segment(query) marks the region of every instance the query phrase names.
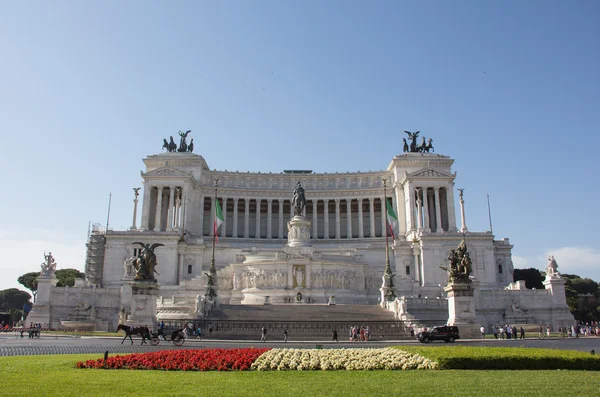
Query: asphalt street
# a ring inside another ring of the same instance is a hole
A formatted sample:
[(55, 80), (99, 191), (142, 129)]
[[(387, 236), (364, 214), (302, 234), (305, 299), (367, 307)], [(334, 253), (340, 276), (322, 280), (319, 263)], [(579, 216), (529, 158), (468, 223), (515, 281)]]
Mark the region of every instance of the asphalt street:
[[(141, 338), (134, 338), (134, 345), (128, 340), (121, 344), (122, 338), (108, 337), (83, 337), (43, 335), (38, 339), (29, 339), (26, 335), (23, 339), (10, 333), (0, 335), (0, 356), (32, 355), (49, 354), (73, 354), (96, 353), (101, 354), (107, 351), (111, 353), (127, 353), (153, 351), (169, 349), (225, 348), (246, 347), (263, 347), (314, 348), (318, 346), (325, 348), (365, 348), (406, 345), (426, 346), (412, 340), (355, 342), (343, 342), (337, 343), (329, 341), (300, 341), (291, 339), (285, 344), (282, 339), (269, 341), (263, 343), (258, 340), (243, 341), (210, 339), (187, 339), (182, 347), (175, 346), (170, 342), (161, 341), (159, 346), (141, 345)], [(593, 349), (600, 354), (600, 338), (594, 337), (580, 338), (559, 338), (541, 339), (533, 338), (522, 340), (501, 340), (485, 339), (459, 340), (454, 343), (455, 346), (465, 345), (476, 346), (511, 347), (544, 348), (574, 350), (589, 352)], [(441, 344), (448, 345), (443, 342), (435, 342), (428, 346)]]

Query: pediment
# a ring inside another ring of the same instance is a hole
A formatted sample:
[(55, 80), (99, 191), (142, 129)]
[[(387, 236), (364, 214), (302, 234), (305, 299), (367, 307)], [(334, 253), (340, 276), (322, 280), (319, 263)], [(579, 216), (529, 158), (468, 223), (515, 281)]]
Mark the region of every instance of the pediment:
[(180, 170), (167, 166), (165, 167), (161, 167), (153, 170), (146, 173), (142, 173), (142, 177), (190, 177), (190, 174)]
[(454, 178), (455, 176), (456, 175), (446, 173), (436, 169), (430, 167), (426, 167), (428, 168), (425, 168), (409, 174), (409, 177), (416, 177), (423, 178), (421, 177), (438, 178)]

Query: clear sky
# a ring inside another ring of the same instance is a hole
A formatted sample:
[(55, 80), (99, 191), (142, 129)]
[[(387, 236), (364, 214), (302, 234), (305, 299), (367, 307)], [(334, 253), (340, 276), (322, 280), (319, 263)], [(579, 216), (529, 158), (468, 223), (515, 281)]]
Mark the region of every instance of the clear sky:
[(84, 268), (86, 235), (89, 221), (105, 224), (109, 195), (112, 191), (111, 228), (124, 229), (131, 225), (133, 187), (141, 185), (142, 157), (160, 152), (163, 138), (191, 128), (197, 153), (203, 155), (211, 168), (246, 171), (280, 172), (284, 169), (311, 169), (318, 172), (382, 170), (402, 149), (403, 130), (418, 130), (434, 140), (435, 152), (456, 158), (457, 186), (465, 188), (467, 226), (474, 231), (488, 230), (486, 194), (490, 195), (495, 236), (511, 238), (515, 266), (545, 268), (547, 255), (554, 254), (561, 270), (600, 280), (598, 149), (600, 117), (600, 1), (281, 1), (0, 1), (0, 113), (2, 198), (0, 208), (0, 289), (19, 286), (15, 279), (22, 273), (38, 270), (45, 251), (52, 251), (60, 268)]

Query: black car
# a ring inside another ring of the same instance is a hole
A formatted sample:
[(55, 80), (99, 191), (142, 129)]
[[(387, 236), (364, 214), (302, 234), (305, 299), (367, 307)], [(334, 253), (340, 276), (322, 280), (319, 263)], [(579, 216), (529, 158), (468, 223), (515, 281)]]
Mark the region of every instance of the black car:
[(455, 340), (460, 338), (459, 333), (458, 327), (454, 326), (440, 326), (432, 328), (430, 331), (424, 331), (417, 334), (417, 340), (422, 343), (429, 343), (436, 340), (442, 340), (448, 343), (453, 343)]

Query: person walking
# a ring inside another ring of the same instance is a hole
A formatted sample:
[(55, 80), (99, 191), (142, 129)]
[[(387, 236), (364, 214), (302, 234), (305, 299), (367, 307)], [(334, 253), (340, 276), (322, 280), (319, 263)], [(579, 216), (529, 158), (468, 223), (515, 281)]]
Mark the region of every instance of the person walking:
[(525, 331), (523, 327), (521, 325), (520, 330), (520, 339), (525, 339)]
[(261, 342), (266, 342), (266, 337), (267, 331), (266, 327), (263, 326), (261, 330)]
[(332, 342), (338, 342), (338, 335), (336, 330), (334, 329), (332, 332)]
[(288, 331), (286, 327), (284, 330), (284, 343), (286, 343), (288, 338)]
[(485, 339), (485, 330), (484, 326), (482, 326), (480, 327), (481, 337), (483, 339)]

